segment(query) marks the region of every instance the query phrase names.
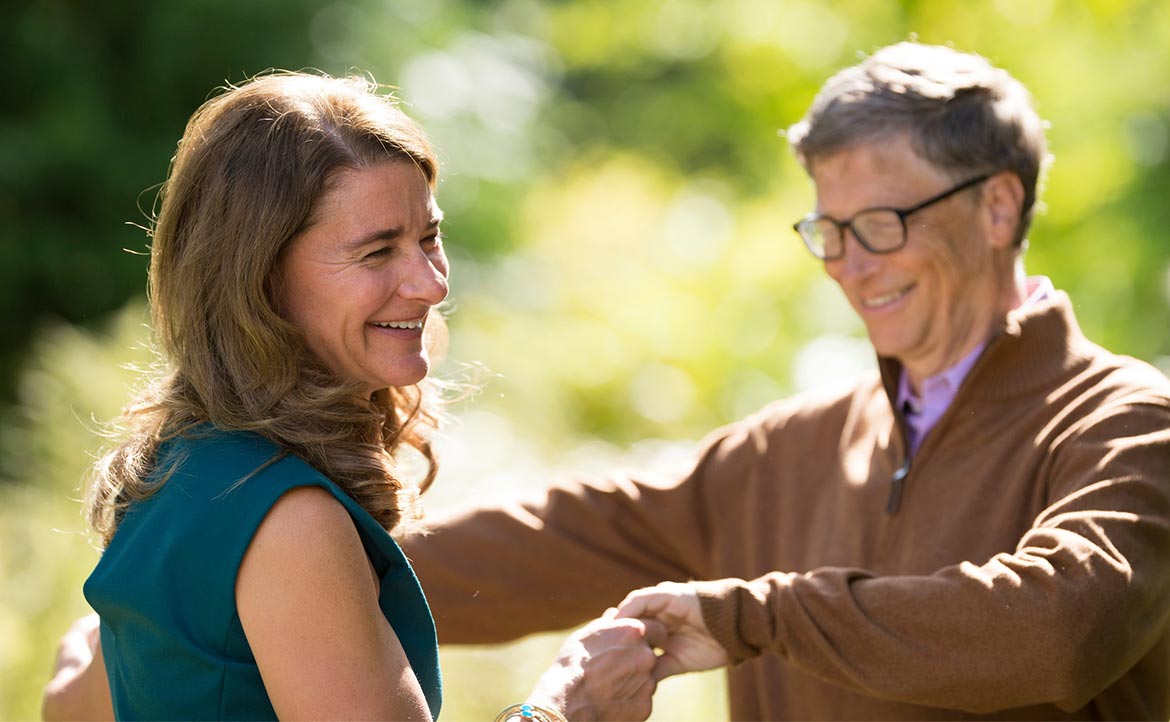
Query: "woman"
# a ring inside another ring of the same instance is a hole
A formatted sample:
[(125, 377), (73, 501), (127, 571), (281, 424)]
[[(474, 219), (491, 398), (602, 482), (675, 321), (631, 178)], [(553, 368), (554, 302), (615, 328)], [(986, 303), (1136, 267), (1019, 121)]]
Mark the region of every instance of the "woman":
[[(365, 80), (273, 73), (212, 98), (191, 117), (173, 162), (153, 234), (149, 286), (153, 327), (166, 372), (126, 410), (127, 440), (101, 460), (88, 504), (89, 519), (107, 546), (84, 590), (101, 619), (100, 640), (118, 718), (251, 719), (281, 718), (432, 719), (440, 712), (441, 688), (434, 626), (419, 584), (388, 530), (417, 517), (416, 502), (437, 471), (429, 440), (439, 418), (434, 384), (426, 379), (431, 353), (445, 331), (435, 307), (446, 298), (448, 267), (440, 232), (441, 212), (434, 200), (438, 164), (421, 130)], [(572, 697), (609, 685), (594, 675), (649, 680), (653, 659), (641, 622), (601, 620), (578, 634), (533, 693), (551, 717), (573, 706)], [(628, 694), (650, 697), (652, 680)], [(414, 482), (405, 469), (420, 468)], [(606, 714), (595, 705), (586, 716)]]

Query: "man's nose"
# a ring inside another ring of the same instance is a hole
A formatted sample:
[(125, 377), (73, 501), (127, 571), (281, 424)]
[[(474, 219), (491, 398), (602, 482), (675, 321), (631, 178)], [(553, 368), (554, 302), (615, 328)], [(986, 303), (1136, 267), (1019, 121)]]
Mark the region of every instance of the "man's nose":
[(857, 238), (851, 226), (842, 230), (842, 256), (834, 262), (841, 275), (862, 275), (868, 272), (875, 266), (877, 259), (876, 254), (870, 252)]

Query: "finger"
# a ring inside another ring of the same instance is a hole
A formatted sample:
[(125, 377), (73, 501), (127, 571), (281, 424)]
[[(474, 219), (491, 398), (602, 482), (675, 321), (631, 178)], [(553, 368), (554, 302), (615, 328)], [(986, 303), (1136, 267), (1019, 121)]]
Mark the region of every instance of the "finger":
[(82, 632), (90, 632), (100, 628), (100, 619), (96, 613), (85, 615), (74, 620), (70, 627)]
[(670, 603), (672, 596), (652, 589), (634, 591), (620, 604), (616, 614), (617, 618), (642, 617), (658, 617)]
[(646, 649), (647, 658), (639, 657), (636, 661), (629, 658), (618, 660), (606, 660), (607, 665), (612, 665), (615, 670), (612, 674), (618, 676), (612, 685), (608, 685), (609, 697), (613, 699), (632, 699), (643, 695), (648, 696), (652, 695), (657, 683), (654, 673), (657, 658)]
[(657, 681), (648, 677), (635, 691), (633, 695), (629, 706), (631, 714), (629, 719), (644, 720), (649, 717), (653, 709), (653, 696), (657, 687)]
[(649, 593), (653, 593), (657, 587), (645, 587), (628, 592), (626, 596), (618, 605), (619, 615), (624, 616), (630, 616), (623, 611), (631, 605), (638, 603), (637, 600)]
[(661, 648), (668, 638), (670, 633), (668, 627), (662, 622), (656, 619), (640, 618), (639, 620), (645, 629), (644, 638), (648, 645), (652, 648)]
[(622, 618), (613, 620), (604, 630), (632, 630), (636, 635), (636, 639), (619, 641), (619, 644), (640, 643), (652, 649), (658, 647), (670, 637), (670, 631), (667, 625), (660, 620), (651, 618)]
[(653, 674), (644, 677), (638, 687), (636, 694), (646, 696), (651, 699), (657, 690), (658, 681)]
[(574, 636), (581, 638), (598, 635), (615, 627), (615, 619), (617, 612), (617, 607), (610, 607), (600, 616), (590, 621), (585, 625), (574, 632)]
[(653, 679), (657, 682), (672, 676), (685, 673), (689, 671), (676, 656), (668, 653), (659, 656), (652, 673)]
[(611, 651), (626, 652), (633, 648), (640, 648), (651, 654), (650, 647), (646, 639), (647, 630), (644, 621), (634, 618), (607, 620), (599, 618), (574, 633), (570, 638), (573, 643), (580, 645), (589, 656), (594, 657)]

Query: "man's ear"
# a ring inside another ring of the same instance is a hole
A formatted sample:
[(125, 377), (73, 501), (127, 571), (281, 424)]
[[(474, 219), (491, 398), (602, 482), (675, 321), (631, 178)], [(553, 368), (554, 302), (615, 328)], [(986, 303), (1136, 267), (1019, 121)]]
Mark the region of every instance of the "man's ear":
[(1009, 171), (1003, 171), (993, 175), (985, 181), (983, 189), (983, 199), (985, 218), (991, 244), (996, 248), (1005, 250), (1012, 247), (1022, 218), (1022, 211), (1025, 194), (1023, 184), (1018, 175)]

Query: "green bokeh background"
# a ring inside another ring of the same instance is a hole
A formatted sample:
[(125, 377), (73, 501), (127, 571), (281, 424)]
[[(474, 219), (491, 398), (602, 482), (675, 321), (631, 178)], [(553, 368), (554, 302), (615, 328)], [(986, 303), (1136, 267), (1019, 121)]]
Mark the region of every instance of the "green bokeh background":
[[(797, 121), (826, 76), (882, 45), (911, 37), (980, 52), (1024, 81), (1050, 125), (1052, 164), (1027, 259), (1029, 272), (1046, 274), (1071, 294), (1087, 334), (1109, 347), (1170, 369), (1170, 4), (1157, 0), (851, 0), (374, 1), (178, 0), (170, 2), (31, 0), (6, 8), (0, 28), (0, 60), (7, 69), (0, 128), (0, 719), (35, 719), (58, 635), (86, 608), (79, 587), (97, 558), (79, 512), (80, 482), (101, 441), (95, 431), (123, 405), (136, 379), (129, 366), (149, 363), (143, 289), (147, 238), (141, 229), (187, 116), (217, 86), (272, 68), (358, 69), (390, 84), (432, 135), (444, 165), (439, 194), (452, 261), (451, 348), (440, 374), (479, 377), (483, 392), (459, 405), (442, 445), (446, 463), (430, 503), (439, 508), (536, 488), (556, 478), (626, 464), (668, 464), (705, 432), (795, 390), (837, 381), (872, 365), (862, 328), (788, 227), (813, 204), (812, 190), (776, 130)], [(560, 635), (546, 635), (495, 648), (444, 649), (448, 720), (482, 720), (523, 695), (554, 655)], [(665, 682), (654, 720), (710, 720), (725, 716), (720, 676), (713, 673)]]

